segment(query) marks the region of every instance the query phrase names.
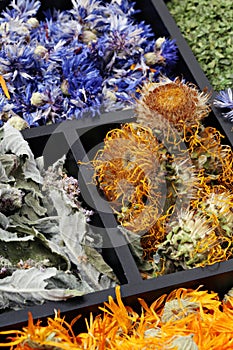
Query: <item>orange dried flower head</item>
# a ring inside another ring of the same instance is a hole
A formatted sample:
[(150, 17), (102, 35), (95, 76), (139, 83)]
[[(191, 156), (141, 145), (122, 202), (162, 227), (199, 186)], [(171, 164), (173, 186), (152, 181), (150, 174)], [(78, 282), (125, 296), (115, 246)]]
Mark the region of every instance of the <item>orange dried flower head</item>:
[(150, 82), (144, 85), (141, 91), (141, 98), (137, 101), (136, 106), (137, 121), (154, 129), (160, 130), (165, 128), (170, 125), (178, 130), (183, 130), (183, 125), (189, 126), (194, 125), (209, 114), (210, 108), (208, 104), (209, 94), (203, 92), (199, 92), (197, 88), (194, 84), (182, 82), (178, 77), (173, 81), (166, 77), (162, 77), (159, 82), (155, 83)]
[(93, 161), (94, 171), (94, 178), (97, 179), (97, 184), (104, 194), (107, 200), (111, 202), (111, 206), (118, 217), (119, 222), (128, 229), (137, 232), (146, 230), (154, 224), (161, 213), (163, 206), (162, 200), (166, 191), (166, 182), (162, 165), (163, 163), (163, 147), (155, 137), (150, 129), (135, 123), (124, 124), (121, 129), (110, 130), (105, 139), (104, 149), (99, 150)]

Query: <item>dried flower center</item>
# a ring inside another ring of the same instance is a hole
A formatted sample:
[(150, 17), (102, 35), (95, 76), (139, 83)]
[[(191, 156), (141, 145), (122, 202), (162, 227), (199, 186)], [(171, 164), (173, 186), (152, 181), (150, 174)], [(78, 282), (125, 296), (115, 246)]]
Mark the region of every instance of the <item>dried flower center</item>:
[(169, 83), (164, 85), (157, 87), (147, 95), (144, 99), (145, 104), (152, 110), (156, 111), (170, 121), (170, 122), (177, 123), (182, 120), (186, 120), (190, 118), (194, 115), (196, 111), (197, 99), (198, 98), (197, 93), (185, 85), (181, 84), (173, 83)]

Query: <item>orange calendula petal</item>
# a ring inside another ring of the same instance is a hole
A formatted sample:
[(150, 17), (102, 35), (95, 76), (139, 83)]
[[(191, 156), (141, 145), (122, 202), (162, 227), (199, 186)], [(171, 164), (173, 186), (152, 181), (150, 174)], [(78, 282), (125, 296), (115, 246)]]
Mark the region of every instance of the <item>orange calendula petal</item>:
[(0, 84), (5, 95), (8, 99), (10, 99), (10, 95), (6, 84), (5, 80), (1, 74), (0, 77)]

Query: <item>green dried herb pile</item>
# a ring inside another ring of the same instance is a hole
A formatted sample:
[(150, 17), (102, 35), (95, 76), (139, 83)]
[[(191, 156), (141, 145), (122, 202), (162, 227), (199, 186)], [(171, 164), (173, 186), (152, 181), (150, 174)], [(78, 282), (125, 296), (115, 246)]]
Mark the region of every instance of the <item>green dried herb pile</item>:
[(233, 76), (233, 68), (232, 64), (233, 50), (233, 26), (232, 22), (233, 16), (233, 6), (231, 0), (181, 0), (170, 0), (166, 3), (169, 10), (197, 59), (199, 63), (215, 90), (219, 91), (232, 86)]

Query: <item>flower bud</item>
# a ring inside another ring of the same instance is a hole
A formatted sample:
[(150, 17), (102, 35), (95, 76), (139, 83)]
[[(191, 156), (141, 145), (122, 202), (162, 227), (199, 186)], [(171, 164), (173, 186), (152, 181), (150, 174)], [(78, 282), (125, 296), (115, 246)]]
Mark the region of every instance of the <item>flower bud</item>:
[(34, 53), (34, 54), (38, 56), (43, 57), (47, 54), (48, 51), (44, 46), (40, 45), (39, 45), (35, 48)]
[(23, 119), (20, 117), (16, 115), (14, 116), (13, 116), (8, 120), (8, 124), (9, 124), (18, 130), (22, 130), (28, 128), (29, 128), (29, 124)]
[(31, 29), (36, 28), (39, 26), (39, 21), (34, 17), (30, 18), (29, 18), (27, 22), (27, 23)]
[(92, 31), (88, 30), (84, 30), (81, 36), (82, 40), (82, 42), (87, 44), (94, 41), (94, 43), (97, 39), (97, 38), (96, 34)]
[(46, 95), (42, 93), (38, 92), (34, 92), (32, 95), (31, 99), (30, 100), (31, 104), (38, 107), (41, 106), (42, 106), (47, 103), (48, 99)]
[(165, 41), (165, 38), (163, 37), (161, 37), (157, 39), (155, 45), (155, 49), (160, 49), (162, 45)]

